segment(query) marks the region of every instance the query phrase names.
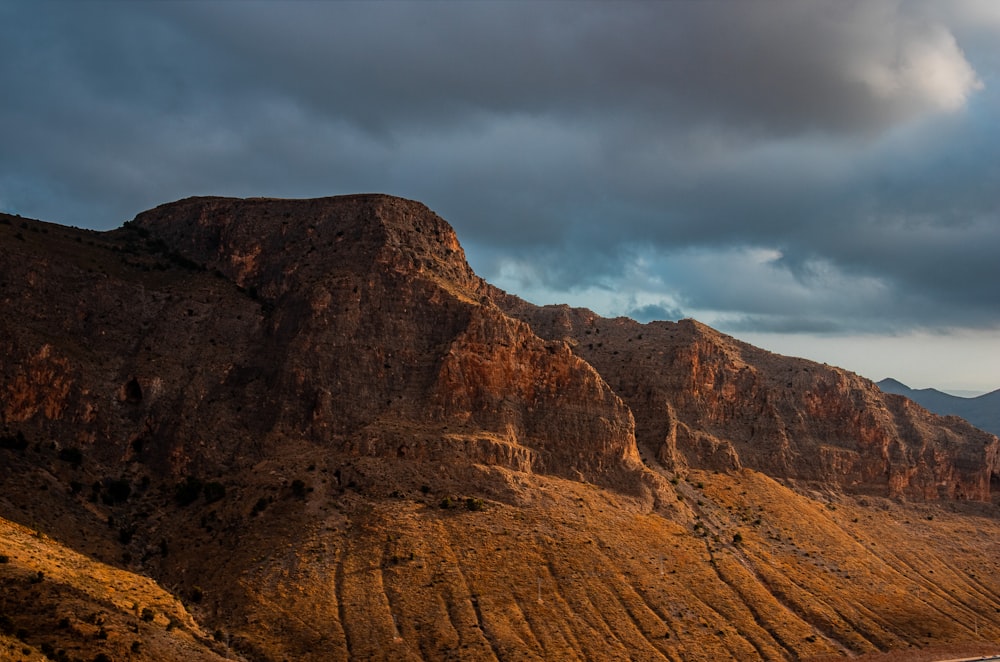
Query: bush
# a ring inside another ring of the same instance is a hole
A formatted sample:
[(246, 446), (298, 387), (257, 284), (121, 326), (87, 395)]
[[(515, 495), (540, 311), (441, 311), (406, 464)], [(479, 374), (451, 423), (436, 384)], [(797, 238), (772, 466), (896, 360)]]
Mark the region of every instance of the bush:
[(440, 508), (445, 509), (450, 509), (453, 505), (452, 499), (449, 497), (444, 497), (440, 502)]
[(60, 450), (58, 456), (60, 460), (70, 463), (74, 468), (78, 468), (82, 464), (83, 458), (83, 453), (79, 448), (73, 447), (65, 447)]
[(225, 486), (219, 482), (209, 482), (204, 485), (203, 491), (206, 503), (211, 504), (224, 498), (226, 491)]
[(252, 510), (252, 515), (255, 516), (264, 511), (269, 504), (269, 500), (265, 497), (262, 497), (257, 500)]
[(27, 449), (28, 443), (22, 431), (17, 431), (16, 433), (10, 434), (0, 435), (0, 448), (21, 451)]
[(132, 541), (137, 527), (133, 524), (130, 525), (119, 527), (119, 541), (124, 545), (128, 545)]
[(478, 498), (468, 497), (465, 502), (466, 509), (470, 511), (482, 511), (485, 506), (483, 499)]
[(185, 480), (179, 483), (175, 487), (175, 499), (181, 507), (189, 505), (198, 499), (203, 488), (203, 482), (194, 476), (188, 476)]
[(305, 498), (307, 490), (304, 481), (299, 479), (295, 479), (291, 485), (292, 492), (295, 497), (300, 498)]
[(141, 612), (141, 619), (146, 622), (151, 622), (155, 619), (155, 614), (154, 610), (148, 607), (144, 607)]
[(131, 494), (131, 486), (128, 479), (123, 478), (116, 480), (105, 479), (106, 494), (101, 499), (108, 505), (123, 503), (128, 499)]

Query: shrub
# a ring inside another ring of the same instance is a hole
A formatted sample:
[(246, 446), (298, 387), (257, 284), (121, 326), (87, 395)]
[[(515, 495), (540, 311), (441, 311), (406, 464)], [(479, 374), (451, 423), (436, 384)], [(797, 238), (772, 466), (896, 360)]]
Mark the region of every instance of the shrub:
[(116, 480), (105, 479), (106, 494), (101, 499), (108, 505), (123, 503), (128, 499), (131, 494), (131, 486), (128, 479), (123, 478)]
[(300, 498), (305, 498), (307, 490), (304, 481), (299, 479), (295, 479), (291, 485), (292, 492), (295, 497)]
[(482, 511), (485, 506), (483, 499), (479, 498), (468, 497), (465, 502), (466, 509), (470, 511)]
[(131, 541), (133, 537), (137, 527), (133, 524), (129, 525), (120, 527), (119, 530), (119, 541), (124, 545), (128, 545)]
[(257, 500), (252, 510), (252, 515), (255, 516), (264, 511), (269, 504), (269, 500), (265, 497), (262, 497)]
[(82, 464), (83, 458), (83, 453), (79, 448), (73, 447), (65, 447), (60, 450), (58, 456), (60, 460), (70, 463), (74, 468), (78, 468)]
[(204, 594), (203, 590), (200, 586), (196, 585), (192, 589), (191, 594), (191, 598), (192, 602), (199, 603), (202, 601)]
[(226, 493), (225, 486), (219, 482), (209, 482), (204, 485), (203, 491), (206, 503), (211, 504), (224, 498)]
[(448, 509), (452, 507), (453, 503), (451, 497), (444, 497), (439, 504), (442, 509)]
[(16, 433), (10, 434), (0, 435), (0, 448), (21, 451), (27, 449), (28, 443), (22, 431), (17, 431)]
[(144, 607), (141, 612), (141, 619), (146, 622), (151, 622), (155, 619), (155, 614), (154, 610), (149, 607)]
[(203, 482), (194, 476), (188, 476), (185, 480), (179, 483), (175, 487), (175, 499), (181, 507), (189, 505), (198, 499), (203, 488)]

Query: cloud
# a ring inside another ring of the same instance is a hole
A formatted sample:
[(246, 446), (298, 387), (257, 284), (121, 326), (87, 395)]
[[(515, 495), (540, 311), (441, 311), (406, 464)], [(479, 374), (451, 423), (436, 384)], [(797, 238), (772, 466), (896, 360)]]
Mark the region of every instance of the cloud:
[(675, 321), (683, 318), (684, 314), (681, 310), (670, 305), (665, 302), (659, 303), (652, 303), (633, 308), (629, 310), (627, 316), (644, 323), (652, 321)]
[(818, 331), (1000, 326), (997, 212), (1000, 140), (997, 128), (1000, 18), (994, 2), (902, 0), (807, 2), (777, 1), (731, 3), (115, 3), (3, 4), (0, 8), (0, 37), (9, 56), (0, 60), (4, 104), (0, 105), (0, 199), (9, 211), (104, 229), (164, 201), (196, 194), (303, 197), (376, 190), (420, 199), (453, 223), (481, 275), (540, 303), (571, 301), (610, 314), (677, 317), (682, 312), (737, 329)]

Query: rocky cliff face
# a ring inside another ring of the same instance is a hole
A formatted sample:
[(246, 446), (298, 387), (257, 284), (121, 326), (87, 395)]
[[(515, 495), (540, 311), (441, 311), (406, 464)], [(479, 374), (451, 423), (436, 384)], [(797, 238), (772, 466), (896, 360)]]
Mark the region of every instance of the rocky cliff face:
[(801, 359), (779, 356), (743, 343), (692, 320), (639, 324), (629, 319), (603, 319), (589, 311), (561, 306), (538, 307), (497, 291), (497, 299), (507, 312), (529, 323), (542, 337), (563, 339), (599, 371), (635, 413), (637, 442), (670, 468), (692, 467), (730, 470), (745, 466), (773, 476), (829, 485), (852, 492), (878, 494), (922, 500), (951, 499), (990, 500), (990, 482), (1000, 473), (997, 438), (959, 419), (939, 417), (898, 396), (883, 393), (871, 382), (847, 371)]
[[(108, 459), (142, 463), (177, 476), (260, 460), (289, 438), (304, 438), (336, 452), (452, 463), (486, 463), (601, 482), (640, 472), (630, 411), (593, 368), (558, 342), (544, 342), (524, 323), (505, 316), (485, 295), (486, 285), (471, 272), (451, 227), (421, 204), (383, 196), (352, 196), (309, 201), (192, 199), (150, 210), (119, 231), (89, 240), (98, 257), (66, 262), (47, 259), (44, 239), (15, 246), (24, 252), (4, 264), (9, 328), (4, 329), (4, 423), (10, 428), (33, 427)], [(93, 272), (79, 260), (94, 259), (101, 269)]]
[(761, 351), (693, 321), (650, 323), (603, 319), (586, 310), (534, 306), (490, 287), (472, 272), (451, 227), (421, 204), (377, 194), (313, 200), (195, 198), (157, 207), (114, 233), (57, 238), (68, 231), (53, 225), (17, 243), (4, 265), (3, 422), (8, 429), (26, 427), (87, 449), (108, 461), (145, 463), (176, 475), (260, 459), (289, 438), (305, 438), (329, 448), (360, 455), (491, 464), (595, 481), (635, 482), (643, 471), (638, 447), (669, 471), (691, 467), (731, 470), (746, 466), (779, 477), (829, 484), (851, 491), (926, 499), (949, 498), (987, 500), (998, 465), (998, 440), (956, 419), (939, 418), (847, 371)]
[(987, 502), (997, 473), (997, 440), (954, 418), (939, 418), (849, 372), (764, 352), (691, 321), (642, 325), (566, 307), (536, 307), (495, 289), (471, 273), (451, 228), (423, 205), (386, 196), (368, 195), (303, 201), (197, 198), (164, 205), (107, 234), (0, 216), (0, 530), (0, 651), (76, 658), (312, 660), (385, 659), (791, 659), (967, 640), (970, 608), (983, 616), (981, 639), (1000, 637), (996, 540), (996, 506)]

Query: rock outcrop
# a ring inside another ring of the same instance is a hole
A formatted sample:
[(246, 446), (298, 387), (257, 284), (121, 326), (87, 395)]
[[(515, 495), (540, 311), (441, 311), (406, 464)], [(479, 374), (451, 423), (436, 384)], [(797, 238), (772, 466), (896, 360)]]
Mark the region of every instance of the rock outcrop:
[(451, 227), (421, 204), (378, 194), (305, 201), (198, 198), (163, 206), (140, 215), (123, 229), (92, 239), (104, 259), (97, 275), (80, 263), (50, 261), (39, 246), (23, 245), (24, 253), (5, 265), (4, 281), (29, 285), (7, 288), (5, 302), (11, 327), (4, 334), (4, 422), (9, 426), (27, 424), (111, 459), (142, 462), (175, 476), (261, 459), (290, 438), (304, 438), (336, 452), (452, 463), (486, 463), (600, 482), (636, 482), (641, 469), (634, 441), (632, 413), (592, 367), (559, 342), (544, 342), (524, 323), (506, 316), (485, 295), (489, 288), (470, 270)]
[(1000, 634), (996, 506), (997, 439), (955, 418), (939, 418), (849, 372), (760, 350), (691, 321), (640, 324), (563, 306), (537, 307), (493, 288), (471, 272), (451, 227), (423, 205), (380, 194), (311, 200), (192, 198), (149, 210), (116, 231), (99, 234), (0, 214), (0, 530), (0, 653), (41, 658), (322, 660), (379, 659), (802, 659), (968, 641), (970, 610), (978, 613), (975, 654), (990, 651)]
[(526, 321), (541, 336), (570, 343), (578, 355), (594, 366), (634, 412), (638, 444), (672, 470), (688, 466), (728, 471), (745, 466), (777, 477), (825, 485), (853, 492), (923, 500), (954, 499), (989, 501), (991, 484), (1000, 473), (1000, 446), (996, 437), (954, 417), (940, 418), (900, 396), (885, 394), (870, 381), (843, 370), (815, 362), (776, 355), (731, 338), (693, 320), (641, 324), (625, 318), (604, 319), (587, 310), (558, 306), (538, 307), (498, 291), (495, 298), (508, 313)]
[(150, 209), (116, 232), (75, 238), (86, 249), (73, 256), (40, 233), (14, 245), (19, 253), (4, 261), (3, 422), (8, 429), (27, 427), (118, 462), (142, 462), (173, 475), (260, 459), (290, 438), (303, 438), (340, 452), (434, 462), (483, 463), (607, 483), (635, 482), (642, 471), (638, 447), (669, 471), (690, 467), (729, 470), (750, 467), (776, 477), (826, 484), (850, 491), (912, 498), (989, 500), (991, 480), (999, 471), (997, 438), (953, 418), (939, 418), (847, 371), (765, 352), (692, 321), (640, 324), (561, 306), (536, 307), (491, 287), (470, 270), (452, 227), (420, 203), (376, 194), (313, 200), (194, 198)]

